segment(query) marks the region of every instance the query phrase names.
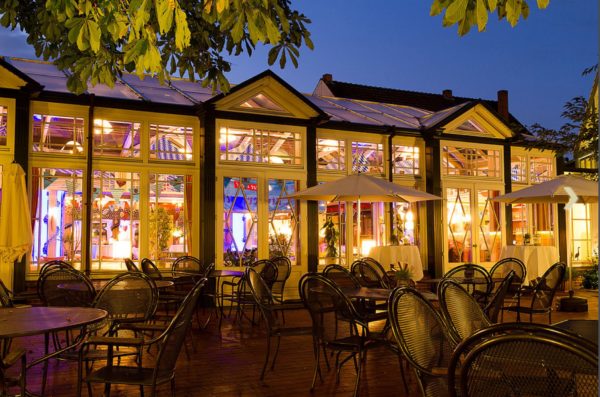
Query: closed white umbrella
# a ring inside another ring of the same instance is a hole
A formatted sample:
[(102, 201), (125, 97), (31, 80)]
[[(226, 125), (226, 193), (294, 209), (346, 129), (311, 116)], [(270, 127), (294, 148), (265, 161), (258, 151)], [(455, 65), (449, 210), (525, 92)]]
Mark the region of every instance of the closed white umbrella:
[(382, 179), (363, 174), (353, 174), (334, 181), (324, 183), (298, 192), (289, 196), (292, 198), (309, 200), (332, 201), (357, 201), (358, 216), (357, 229), (358, 238), (357, 245), (360, 251), (360, 205), (361, 201), (372, 202), (407, 202), (409, 203), (421, 201), (442, 199), (440, 197), (408, 187), (404, 187)]
[(5, 284), (12, 287), (13, 283), (14, 261), (20, 259), (31, 250), (32, 241), (31, 220), (27, 191), (25, 183), (25, 174), (21, 166), (16, 163), (12, 163), (6, 167), (3, 173), (2, 184), (2, 196), (0, 216), (0, 277)]

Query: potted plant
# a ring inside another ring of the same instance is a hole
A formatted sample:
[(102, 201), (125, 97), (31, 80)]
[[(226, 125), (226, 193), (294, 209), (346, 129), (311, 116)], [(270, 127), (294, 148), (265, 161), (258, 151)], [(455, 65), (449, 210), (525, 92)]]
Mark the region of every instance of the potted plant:
[(413, 276), (411, 268), (410, 268), (408, 263), (402, 263), (398, 261), (398, 269), (396, 269), (395, 274), (398, 286), (409, 286), (410, 284), (410, 280), (411, 280)]
[(331, 217), (328, 217), (321, 229), (324, 230), (324, 236), (326, 243), (326, 258), (338, 258), (337, 242), (338, 243), (339, 234)]
[(525, 244), (523, 245), (529, 245), (531, 242), (531, 234), (529, 233), (525, 233), (523, 237), (524, 237), (523, 243)]

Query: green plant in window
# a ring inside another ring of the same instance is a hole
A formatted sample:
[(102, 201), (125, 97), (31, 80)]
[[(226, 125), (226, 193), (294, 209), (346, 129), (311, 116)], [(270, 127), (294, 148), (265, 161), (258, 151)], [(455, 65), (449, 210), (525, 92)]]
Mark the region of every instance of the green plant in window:
[(150, 208), (149, 215), (149, 223), (148, 221), (150, 238), (149, 244), (150, 246), (150, 252), (156, 256), (154, 257), (159, 257), (161, 253), (166, 251), (168, 249), (170, 240), (172, 236), (173, 224), (172, 218), (168, 213), (166, 209), (162, 207), (158, 207), (154, 208)]
[(324, 230), (324, 235), (326, 243), (326, 257), (333, 258), (338, 257), (337, 245), (339, 237), (339, 233), (335, 227), (335, 225), (331, 217), (328, 217), (321, 229)]

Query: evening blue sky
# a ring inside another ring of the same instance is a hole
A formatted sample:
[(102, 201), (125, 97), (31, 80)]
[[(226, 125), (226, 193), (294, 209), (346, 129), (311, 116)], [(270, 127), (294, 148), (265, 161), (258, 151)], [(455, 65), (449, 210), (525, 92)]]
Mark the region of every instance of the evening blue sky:
[[(302, 49), (299, 69), (294, 69), (290, 62), (284, 71), (275, 65), (271, 69), (301, 92), (311, 93), (323, 73), (332, 73), (335, 80), (384, 87), (438, 93), (445, 89), (453, 90), (454, 95), (495, 100), (498, 89), (509, 90), (509, 109), (525, 126), (538, 122), (549, 128), (558, 128), (566, 121), (560, 117), (564, 103), (575, 96), (589, 96), (593, 75), (581, 76), (582, 71), (598, 62), (598, 2), (594, 0), (552, 0), (547, 10), (537, 10), (535, 0), (531, 0), (531, 16), (513, 28), (491, 15), (486, 32), (478, 33), (474, 28), (467, 36), (459, 37), (455, 27), (442, 28), (441, 17), (429, 17), (430, 0), (375, 1), (337, 0), (317, 1), (293, 1), (296, 7), (312, 19), (311, 29), (315, 50)], [(258, 48), (250, 59), (245, 55), (232, 58), (232, 72), (227, 75), (232, 83), (240, 83), (268, 68), (266, 48)], [(33, 50), (26, 45), (22, 35), (0, 29), (0, 55), (34, 58)]]

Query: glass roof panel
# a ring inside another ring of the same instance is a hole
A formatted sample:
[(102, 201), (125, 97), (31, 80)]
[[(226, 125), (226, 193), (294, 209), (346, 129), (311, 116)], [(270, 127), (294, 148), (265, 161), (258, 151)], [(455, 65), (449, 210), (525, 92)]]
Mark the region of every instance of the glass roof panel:
[(122, 79), (139, 93), (146, 99), (153, 102), (186, 105), (194, 105), (194, 103), (183, 95), (167, 85), (160, 85), (158, 79), (151, 77), (145, 77), (144, 80), (140, 80), (137, 76), (129, 74), (123, 74)]
[(171, 85), (184, 92), (192, 98), (198, 102), (204, 102), (210, 99), (214, 96), (219, 94), (219, 90), (213, 94), (212, 88), (208, 87), (202, 87), (201, 83), (197, 82), (192, 82), (188, 80), (180, 79), (171, 79)]
[(141, 100), (141, 97), (128, 87), (120, 81), (118, 79), (112, 89), (106, 85), (102, 84), (98, 84), (92, 88), (91, 84), (88, 88), (88, 92), (100, 97), (104, 97), (120, 99), (135, 100)]

